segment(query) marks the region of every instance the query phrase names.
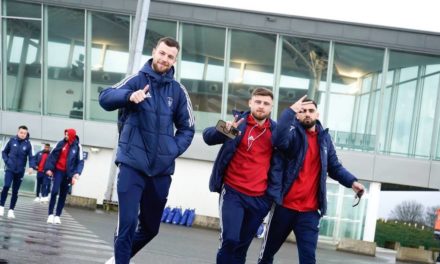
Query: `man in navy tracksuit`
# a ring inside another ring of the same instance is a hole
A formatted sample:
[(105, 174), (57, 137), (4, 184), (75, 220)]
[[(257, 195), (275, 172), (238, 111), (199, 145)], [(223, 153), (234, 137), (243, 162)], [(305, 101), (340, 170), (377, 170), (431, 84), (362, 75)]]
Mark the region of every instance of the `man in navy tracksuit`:
[(46, 143), (43, 150), (39, 151), (34, 157), (36, 162), (35, 163), (36, 167), (34, 168), (37, 170), (36, 185), (36, 195), (35, 202), (46, 201), (50, 188), (51, 180), (49, 176), (45, 174), (44, 170), (45, 164), (49, 155), (50, 151), (50, 144)]
[(29, 137), (28, 128), (23, 125), (18, 128), (17, 136), (11, 138), (5, 146), (2, 152), (2, 156), (5, 166), (5, 172), (4, 185), (1, 193), (0, 204), (0, 218), (4, 213), (4, 207), (8, 194), (9, 189), (12, 183), (12, 194), (8, 214), (8, 218), (13, 219), (15, 218), (14, 210), (18, 197), (18, 192), (23, 179), (27, 160), (29, 161), (29, 169), (28, 173), (32, 174), (35, 161), (33, 155), (33, 149)]
[[(63, 140), (59, 141), (48, 157), (44, 169), (47, 175), (53, 178), (53, 186), (49, 203), (47, 223), (54, 224), (61, 224), (60, 216), (64, 207), (69, 188), (69, 186), (75, 184), (83, 170), (84, 164), (82, 147), (74, 129), (66, 129), (64, 132), (65, 136)], [(53, 213), (55, 207), (55, 203), (57, 203), (55, 215)], [(59, 193), (58, 202), (56, 200)]]
[(272, 108), (273, 95), (270, 90), (263, 88), (256, 88), (253, 92), (249, 103), (250, 111), (242, 113), (235, 113), (235, 122), (227, 122), (227, 131), (232, 126), (239, 129), (240, 133), (234, 140), (217, 131), (215, 127), (206, 128), (203, 133), (204, 140), (208, 145), (223, 144), (215, 161), (210, 181), (210, 191), (220, 192), (219, 211), (221, 232), (220, 236), (221, 244), (217, 254), (217, 264), (232, 264), (245, 263), (247, 251), (261, 223), (269, 211), (273, 201), (280, 197), (281, 177), (275, 178), (269, 171), (271, 166), (273, 133), (276, 123), (269, 118)]
[(157, 235), (163, 210), (165, 206), (171, 182), (171, 176), (174, 172), (176, 158), (182, 154), (189, 146), (193, 138), (195, 130), (191, 101), (185, 88), (174, 79), (174, 69), (173, 65), (176, 61), (179, 50), (179, 43), (172, 38), (166, 37), (159, 40), (152, 53), (152, 57), (137, 74), (128, 77), (119, 83), (102, 91), (99, 98), (100, 105), (107, 111), (123, 108), (125, 120), (120, 134), (117, 155), (115, 163), (119, 166), (119, 172), (117, 185), (119, 213), (118, 222), (114, 240), (115, 256), (108, 260), (107, 263), (126, 264), (141, 249)]
[(363, 192), (364, 188), (351, 173), (344, 168), (338, 160), (328, 129), (324, 129), (317, 119), (319, 115), (316, 103), (304, 96), (281, 114), (275, 134), (275, 145), (282, 153), (284, 160), (275, 159), (274, 171), (283, 171), (282, 204), (276, 206), (274, 211), (270, 213), (268, 230), (264, 239), (260, 253), (259, 264), (273, 263), (273, 257), (279, 249), (292, 230), (296, 237), (300, 264), (312, 264), (316, 262), (315, 255), (318, 237), (320, 219), (326, 212), (327, 205), (326, 198), (326, 184), (327, 174), (332, 178), (348, 188), (352, 188), (356, 193)]

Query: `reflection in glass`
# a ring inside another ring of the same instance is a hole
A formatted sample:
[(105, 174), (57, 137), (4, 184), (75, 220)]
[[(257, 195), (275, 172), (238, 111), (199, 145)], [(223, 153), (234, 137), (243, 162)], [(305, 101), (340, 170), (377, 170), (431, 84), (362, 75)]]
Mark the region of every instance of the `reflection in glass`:
[(432, 146), (434, 119), (440, 80), (440, 57), (391, 51), (390, 55), (389, 70), (387, 74), (387, 85), (385, 90), (384, 103), (384, 111), (382, 111), (382, 119), (380, 143), (380, 151), (384, 153), (407, 156), (413, 156), (425, 158), (429, 158)]
[(252, 90), (257, 87), (264, 87), (269, 89), (273, 89), (274, 75), (274, 63), (276, 36), (269, 34), (231, 30), (231, 44), (229, 72), (229, 82), (228, 99), (227, 114), (231, 115), (233, 108), (242, 111), (249, 109), (248, 102)]
[(301, 97), (306, 94), (317, 102), (321, 116), (324, 110), (323, 101), (321, 97), (326, 86), (327, 65), (328, 57), (329, 43), (306, 39), (284, 36), (282, 39), (283, 45), (282, 49), (281, 70), (279, 94), (278, 115), (285, 109)]
[(32, 4), (13, 1), (7, 0), (9, 1), (1, 1), (5, 3), (4, 4), (2, 10), (2, 14), (6, 16), (20, 17), (35, 18), (41, 18), (41, 5), (37, 4)]
[[(47, 62), (48, 66), (47, 85), (45, 97), (46, 109), (44, 114), (62, 116), (79, 119), (83, 119), (83, 98), (84, 76), (85, 57), (84, 36), (84, 11), (54, 7), (48, 7), (48, 35)], [(65, 31), (65, 27), (59, 25), (69, 25), (69, 31)]]
[(117, 111), (108, 112), (103, 110), (99, 105), (98, 100), (99, 92), (104, 89), (118, 82), (124, 78), (126, 74), (128, 61), (130, 20), (129, 16), (114, 14), (97, 12), (93, 12), (91, 18), (92, 27), (91, 70), (91, 85), (88, 94), (88, 102), (90, 105), (87, 119), (94, 120), (101, 120), (114, 121), (117, 117)]
[(201, 132), (206, 127), (214, 125), (216, 120), (220, 119), (224, 72), (224, 51), (225, 29), (185, 24), (182, 25), (182, 51), (181, 74), (181, 82), (187, 89), (190, 95), (197, 123), (196, 129)]
[(41, 21), (29, 20), (5, 19), (3, 20), (6, 30), (6, 35), (2, 36), (6, 38), (6, 52), (7, 56), (4, 62), (6, 64), (5, 71), (7, 77), (5, 81), (5, 105), (7, 110), (22, 112), (41, 113), (41, 65), (40, 61), (41, 49), (40, 36), (41, 38)]
[(381, 78), (384, 50), (380, 49), (341, 44), (336, 44), (335, 48), (333, 74), (329, 100), (328, 127), (335, 131), (333, 133), (336, 147), (355, 150), (370, 151), (374, 151), (376, 136), (375, 125), (377, 112)]
[(158, 40), (163, 37), (168, 36), (176, 38), (176, 31), (177, 23), (175, 22), (150, 19), (147, 23), (147, 29), (145, 34), (144, 45), (142, 54), (142, 63), (145, 63), (151, 56), (153, 48), (155, 48)]

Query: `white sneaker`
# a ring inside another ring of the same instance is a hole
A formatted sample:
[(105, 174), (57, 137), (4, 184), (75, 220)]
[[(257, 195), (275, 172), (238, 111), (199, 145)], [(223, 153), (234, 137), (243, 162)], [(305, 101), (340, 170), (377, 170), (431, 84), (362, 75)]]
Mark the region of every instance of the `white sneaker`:
[(9, 208), (7, 217), (10, 219), (15, 219), (15, 217), (14, 210), (10, 209)]
[(54, 223), (54, 215), (52, 214), (50, 215), (49, 215), (47, 219), (47, 223), (52, 224)]
[(4, 214), (4, 207), (2, 206), (0, 206), (0, 216), (1, 218)]
[(36, 202), (40, 202), (41, 201), (40, 197), (37, 197), (32, 201)]
[(61, 224), (61, 221), (59, 216), (55, 216), (53, 222), (55, 224)]
[(48, 197), (42, 197), (40, 200), (41, 203), (45, 203), (48, 202)]
[(105, 264), (115, 264), (115, 259), (113, 255), (112, 257), (105, 262)]

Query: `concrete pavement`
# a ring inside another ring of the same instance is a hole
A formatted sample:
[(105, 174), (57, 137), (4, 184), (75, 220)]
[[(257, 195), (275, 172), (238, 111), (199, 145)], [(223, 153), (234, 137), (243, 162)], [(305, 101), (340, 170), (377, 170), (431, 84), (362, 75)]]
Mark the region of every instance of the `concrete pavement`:
[[(34, 203), (31, 198), (20, 196), (15, 211), (16, 219), (11, 220), (3, 216), (0, 220), (0, 263), (40, 263), (44, 264), (59, 263), (73, 264), (104, 263), (112, 254), (113, 233), (117, 222), (117, 214), (113, 212), (93, 211), (74, 208), (66, 208), (61, 218), (63, 224), (59, 225), (46, 224), (47, 204)], [(134, 263), (182, 264), (215, 263), (215, 257), (218, 246), (218, 231), (185, 227), (166, 224), (162, 224), (159, 235), (138, 254), (133, 259)], [(320, 243), (317, 253), (317, 263), (330, 264), (345, 264), (400, 263), (395, 261), (395, 252), (378, 248), (376, 257), (370, 257), (335, 251), (335, 245)], [(291, 243), (285, 243), (276, 256), (275, 263), (279, 264), (290, 263), (298, 263), (296, 245)], [(256, 263), (261, 240), (255, 239), (250, 247), (246, 263)]]

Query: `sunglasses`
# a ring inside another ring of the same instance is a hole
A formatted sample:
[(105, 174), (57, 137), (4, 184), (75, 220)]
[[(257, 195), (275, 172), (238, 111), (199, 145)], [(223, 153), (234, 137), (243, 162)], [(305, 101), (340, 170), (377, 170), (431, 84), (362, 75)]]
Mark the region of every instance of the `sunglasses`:
[(364, 193), (364, 190), (360, 190), (362, 191), (357, 192), (355, 195), (352, 207), (356, 207), (359, 204)]

